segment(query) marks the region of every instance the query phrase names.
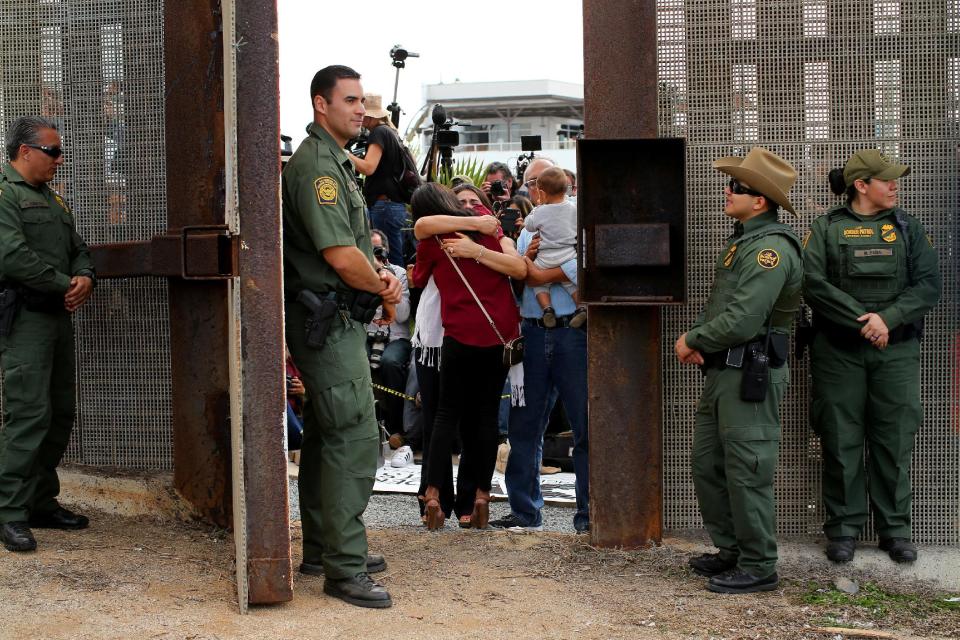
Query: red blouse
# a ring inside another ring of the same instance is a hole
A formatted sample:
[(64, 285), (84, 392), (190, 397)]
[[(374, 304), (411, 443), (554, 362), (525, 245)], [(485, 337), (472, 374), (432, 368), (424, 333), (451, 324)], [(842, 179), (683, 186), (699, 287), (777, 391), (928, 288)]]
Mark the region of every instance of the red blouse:
[[(501, 343), (475, 300), (435, 238), (456, 238), (456, 234), (445, 234), (423, 239), (418, 243), (413, 278), (414, 286), (424, 288), (432, 274), (440, 293), (441, 305), (441, 318), (445, 334), (466, 345), (481, 347), (495, 346)], [(508, 277), (485, 266), (470, 258), (453, 258), (490, 315), (504, 339), (509, 341), (520, 336), (519, 312), (511, 290)], [(502, 252), (499, 241), (495, 238), (485, 234), (474, 240), (488, 251)]]

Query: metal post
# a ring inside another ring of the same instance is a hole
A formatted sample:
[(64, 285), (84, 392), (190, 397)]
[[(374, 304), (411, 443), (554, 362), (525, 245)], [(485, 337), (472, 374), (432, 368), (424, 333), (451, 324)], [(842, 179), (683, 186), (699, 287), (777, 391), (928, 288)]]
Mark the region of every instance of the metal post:
[[(637, 547), (662, 540), (662, 449), (661, 336), (660, 309), (656, 307), (589, 305), (588, 370), (590, 450), (591, 542), (604, 547)], [(657, 136), (656, 0), (583, 0), (584, 21), (585, 131), (587, 138), (652, 138)]]
[[(223, 527), (231, 525), (228, 336), (227, 284), (223, 281), (191, 281), (173, 278), (169, 283), (174, 459), (174, 483), (176, 490), (206, 518)], [(216, 0), (186, 0), (165, 5), (165, 86), (168, 228), (173, 235), (186, 225), (223, 224), (224, 205), (223, 61), (220, 37), (210, 37), (221, 32), (219, 4)]]
[(236, 0), (236, 14), (237, 68), (236, 107), (237, 111), (237, 173), (240, 229), (242, 240), (240, 267), (243, 435), (248, 585), (249, 604), (265, 604), (287, 601), (293, 598), (287, 471), (285, 455), (283, 419), (286, 403), (282, 368), (284, 360), (281, 231), (279, 178), (280, 174), (279, 80), (276, 0)]

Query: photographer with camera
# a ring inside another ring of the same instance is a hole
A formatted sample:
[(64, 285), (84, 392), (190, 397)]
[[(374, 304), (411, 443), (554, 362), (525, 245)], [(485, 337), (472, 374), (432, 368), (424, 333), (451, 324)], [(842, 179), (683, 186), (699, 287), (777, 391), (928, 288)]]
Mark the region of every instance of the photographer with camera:
[(505, 163), (499, 162), (491, 162), (486, 169), (486, 180), (481, 184), (481, 189), (494, 205), (493, 210), (497, 211), (513, 198), (516, 182), (510, 169)]
[(363, 191), (368, 206), (371, 226), (383, 231), (390, 247), (390, 262), (396, 265), (404, 264), (402, 231), (407, 225), (407, 213), (404, 193), (399, 178), (404, 172), (403, 150), (399, 135), (392, 122), (388, 111), (383, 108), (381, 95), (364, 94), (366, 111), (363, 119), (363, 127), (369, 132), (365, 154), (361, 157), (348, 152), (348, 157), (360, 173), (365, 176)]
[[(389, 242), (381, 230), (371, 229), (371, 240), (376, 264), (393, 272), (401, 284), (401, 300), (396, 306), (393, 321), (388, 324), (383, 324), (381, 311), (378, 310), (374, 320), (367, 324), (367, 348), (373, 380), (387, 388), (403, 393), (405, 388), (412, 349), (409, 330), (410, 300), (406, 269), (389, 263)], [(403, 434), (403, 397), (385, 392), (382, 400), (387, 431), (391, 434)], [(401, 456), (411, 450), (401, 451), (402, 447), (396, 452)], [(412, 463), (412, 451), (408, 459)]]

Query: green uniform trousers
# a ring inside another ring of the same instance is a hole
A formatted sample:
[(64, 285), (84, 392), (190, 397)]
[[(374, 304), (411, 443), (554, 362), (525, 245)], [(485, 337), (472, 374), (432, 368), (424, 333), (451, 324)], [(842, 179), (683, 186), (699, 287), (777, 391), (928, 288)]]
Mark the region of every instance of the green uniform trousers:
[(377, 467), (379, 440), (369, 366), (366, 350), (366, 331), (360, 323), (339, 315), (335, 317), (324, 346), (318, 350), (307, 346), (304, 327), (307, 316), (306, 308), (294, 301), (286, 304), (286, 336), (289, 349), (300, 372), (307, 394), (304, 410), (304, 427), (299, 474), (299, 496), (303, 535), (304, 562), (323, 563), (326, 576), (335, 579), (352, 577), (366, 570), (367, 541), (365, 527), (362, 517), (372, 492)]
[[(868, 518), (867, 493), (873, 506), (877, 534), (882, 538), (897, 537), (911, 538), (911, 490), (910, 469), (915, 436), (922, 419), (920, 396), (920, 342), (915, 339), (892, 345), (881, 351), (864, 341), (842, 349), (832, 345), (823, 334), (817, 334), (812, 345), (811, 368), (813, 383), (811, 416), (814, 431), (820, 436), (823, 455), (823, 499), (827, 516), (823, 529), (828, 537), (858, 536)], [(867, 451), (865, 469), (865, 442)]]
[(31, 312), (22, 308), (8, 336), (0, 338), (0, 366), (4, 374), (3, 392), (4, 400), (3, 430), (0, 434), (0, 523), (29, 520), (30, 514), (50, 513), (59, 506), (56, 498), (61, 490), (56, 469), (67, 447), (75, 415), (75, 354), (73, 329), (70, 316), (66, 312), (54, 314)]
[(767, 577), (776, 570), (777, 555), (775, 502), (773, 484), (778, 457), (780, 434), (779, 406), (789, 379), (788, 366), (770, 370), (770, 383), (764, 403), (745, 402), (740, 399), (741, 369), (707, 369), (703, 393), (696, 413), (692, 462), (693, 477), (701, 514), (706, 528), (723, 558), (736, 559), (739, 567), (760, 578)]

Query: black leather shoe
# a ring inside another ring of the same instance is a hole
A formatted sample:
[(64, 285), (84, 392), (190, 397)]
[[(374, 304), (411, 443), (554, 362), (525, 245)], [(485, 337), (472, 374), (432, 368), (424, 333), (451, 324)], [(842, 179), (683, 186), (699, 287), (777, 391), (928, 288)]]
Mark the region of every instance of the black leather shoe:
[(360, 573), (356, 577), (337, 580), (329, 578), (325, 580), (323, 590), (327, 594), (359, 607), (374, 608), (387, 608), (392, 606), (391, 597), (384, 587), (371, 579), (367, 573)]
[(722, 574), (712, 577), (708, 583), (707, 588), (714, 592), (736, 594), (775, 590), (779, 583), (778, 573), (774, 572), (770, 576), (759, 578), (741, 568), (736, 568)]
[(29, 523), (31, 527), (38, 528), (45, 528), (69, 530), (75, 530), (84, 529), (89, 526), (89, 519), (85, 516), (74, 513), (67, 509), (62, 507), (57, 507), (54, 511), (46, 513), (35, 513), (30, 515)]
[[(387, 566), (384, 556), (379, 554), (367, 554), (367, 573), (377, 573), (385, 571)], [(325, 572), (321, 562), (311, 563), (304, 561), (300, 566), (299, 571), (304, 574), (316, 576), (324, 576)]]
[(36, 541), (32, 534), (27, 522), (20, 521), (5, 523), (0, 526), (0, 539), (7, 550), (14, 552), (23, 552), (35, 550), (37, 545)]
[(882, 550), (887, 551), (891, 559), (898, 563), (907, 563), (916, 561), (918, 554), (916, 546), (907, 538), (887, 538), (880, 540), (879, 547)]
[(856, 546), (856, 540), (852, 537), (834, 537), (829, 539), (826, 549), (826, 555), (830, 561), (837, 563), (845, 563), (850, 561), (854, 558)]
[(695, 557), (691, 557), (688, 561), (688, 565), (699, 575), (707, 577), (718, 575), (736, 567), (737, 562), (737, 558), (725, 559), (718, 553), (712, 554), (704, 554)]

